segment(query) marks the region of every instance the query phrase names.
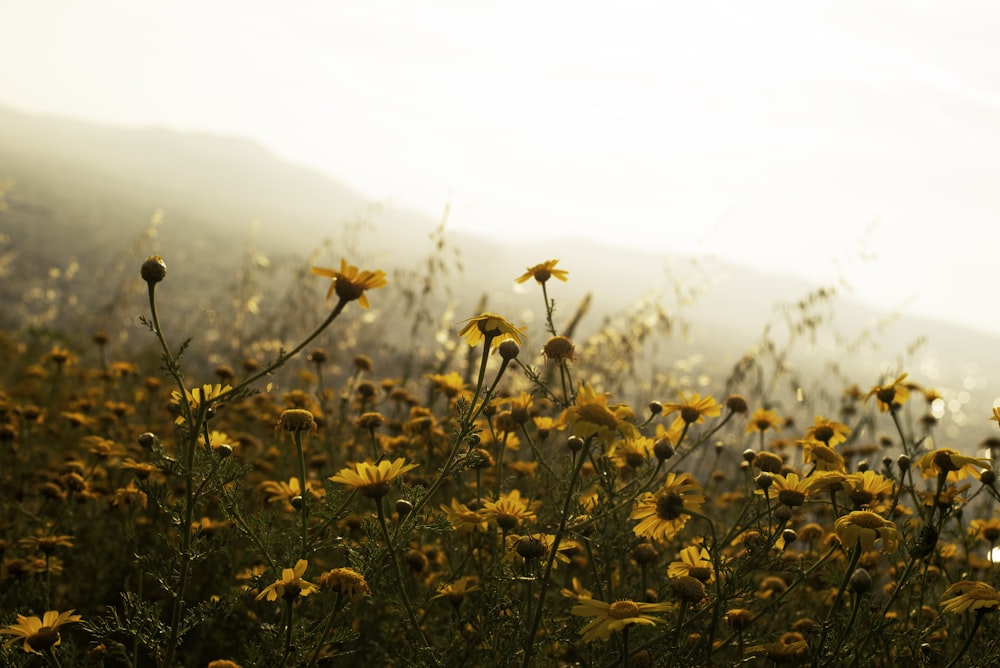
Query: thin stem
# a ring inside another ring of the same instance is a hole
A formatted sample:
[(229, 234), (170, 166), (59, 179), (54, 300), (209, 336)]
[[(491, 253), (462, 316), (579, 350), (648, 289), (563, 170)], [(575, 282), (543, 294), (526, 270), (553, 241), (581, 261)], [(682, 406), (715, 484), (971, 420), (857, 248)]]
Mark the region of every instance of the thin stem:
[(293, 437), (296, 446), (299, 470), (301, 494), (301, 507), (298, 509), (301, 516), (301, 549), (300, 558), (306, 558), (308, 551), (307, 531), (308, 525), (308, 502), (309, 490), (306, 478), (306, 470), (302, 438), (302, 431), (298, 431), (293, 432)]
[(320, 634), (315, 648), (305, 668), (310, 668), (315, 664), (317, 660), (336, 617), (345, 605), (348, 600), (338, 591), (333, 610), (328, 617)]
[(861, 546), (859, 541), (855, 546), (843, 578), (834, 600), (829, 609), (826, 618), (824, 622), (818, 649), (816, 654), (817, 658), (821, 658), (826, 638), (836, 610), (838, 608), (844, 592), (848, 585), (852, 574), (856, 567), (861, 555)]
[(545, 569), (542, 576), (542, 583), (537, 606), (524, 643), (524, 656), (521, 668), (527, 668), (531, 665), (531, 660), (534, 649), (534, 642), (543, 612), (546, 595), (550, 582), (549, 577), (562, 539), (565, 533), (571, 503), (574, 498), (574, 488), (589, 449), (591, 439), (588, 439), (585, 444), (576, 455), (576, 460), (573, 472), (569, 482), (557, 532), (554, 537), (552, 546)]
[(963, 645), (959, 651), (946, 666), (946, 668), (953, 668), (964, 655), (968, 648), (981, 623), (987, 608), (982, 608), (977, 613), (975, 621), (973, 626)]
[(383, 507), (382, 498), (375, 499), (378, 519), (389, 556), (396, 570), (398, 581), (398, 588), (409, 620), (423, 644), (421, 648), (427, 653), (434, 665), (439, 665), (431, 652), (430, 646), (422, 630), (416, 617), (405, 586), (405, 579), (388, 528)]

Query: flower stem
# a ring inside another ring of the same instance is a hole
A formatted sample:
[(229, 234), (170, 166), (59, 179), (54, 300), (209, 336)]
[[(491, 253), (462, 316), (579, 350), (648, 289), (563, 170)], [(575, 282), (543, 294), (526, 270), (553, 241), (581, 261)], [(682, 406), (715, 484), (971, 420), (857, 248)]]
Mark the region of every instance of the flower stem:
[(333, 610), (328, 617), (320, 634), (315, 648), (305, 668), (309, 668), (315, 664), (321, 651), (325, 641), (333, 625), (334, 620), (345, 605), (348, 600), (338, 591)]
[(946, 668), (952, 668), (957, 665), (958, 661), (962, 658), (969, 647), (973, 638), (977, 631), (988, 608), (981, 608), (977, 613), (974, 624), (962, 647), (947, 665)]
[(590, 441), (589, 438), (582, 449), (577, 454), (574, 469), (567, 489), (558, 529), (554, 537), (546, 566), (542, 576), (541, 590), (530, 627), (525, 639), (524, 644), (522, 668), (527, 668), (532, 665), (531, 660), (534, 649), (534, 643), (544, 608), (545, 599), (550, 581), (549, 577), (562, 539), (565, 533), (571, 503), (574, 497), (574, 488), (589, 449)]
[(818, 659), (822, 659), (822, 653), (827, 635), (833, 619), (835, 612), (839, 605), (845, 590), (848, 586), (851, 576), (856, 567), (861, 555), (861, 546), (859, 541), (855, 546), (853, 551), (843, 579), (838, 590), (825, 619), (818, 648), (816, 655)]
[(376, 500), (378, 521), (381, 528), (387, 551), (396, 571), (398, 580), (398, 587), (409, 621), (423, 644), (421, 648), (426, 652), (434, 665), (439, 665), (431, 652), (431, 648), (417, 620), (405, 586), (405, 579), (387, 526), (381, 497)]

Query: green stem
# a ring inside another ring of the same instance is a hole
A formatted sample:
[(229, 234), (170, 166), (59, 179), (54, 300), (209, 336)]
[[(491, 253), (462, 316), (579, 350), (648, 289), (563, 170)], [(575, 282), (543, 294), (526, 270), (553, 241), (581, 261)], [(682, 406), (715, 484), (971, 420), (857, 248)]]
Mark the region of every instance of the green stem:
[(855, 546), (849, 563), (839, 588), (825, 619), (816, 656), (821, 659), (824, 646), (827, 634), (832, 623), (835, 612), (838, 607), (843, 596), (844, 591), (848, 587), (851, 576), (856, 567), (861, 555), (861, 546), (859, 540)]
[(542, 578), (541, 590), (530, 627), (524, 643), (522, 668), (527, 668), (532, 665), (531, 660), (534, 650), (534, 643), (544, 608), (545, 600), (550, 581), (549, 577), (562, 539), (565, 533), (571, 503), (574, 498), (574, 488), (589, 449), (591, 439), (588, 439), (576, 455), (576, 460), (573, 472), (567, 489), (559, 524)]
[(953, 668), (964, 655), (968, 648), (981, 623), (987, 608), (982, 608), (977, 613), (974, 624), (969, 634), (960, 650), (947, 665), (946, 668)]
[(335, 306), (328, 317), (305, 339), (289, 352), (281, 355), (275, 362), (239, 383), (236, 387), (214, 399), (213, 402), (219, 402), (255, 381), (275, 371), (296, 355), (320, 335), (340, 314), (349, 302), (341, 299)]
[(307, 529), (308, 527), (308, 501), (309, 491), (306, 478), (306, 470), (301, 430), (293, 432), (297, 453), (300, 480), (301, 496), (301, 506), (299, 510), (301, 517), (301, 549), (300, 558), (305, 559), (308, 553)]
[(316, 662), (336, 617), (345, 605), (347, 601), (341, 592), (338, 592), (333, 610), (324, 624), (323, 630), (319, 636), (316, 646), (305, 668), (311, 668)]
[(287, 663), (291, 653), (292, 645), (293, 606), (295, 600), (289, 596), (285, 598), (286, 609), (285, 620), (286, 618), (285, 635), (285, 647), (283, 657), (280, 665), (284, 667)]
[(395, 568), (398, 580), (398, 587), (404, 607), (410, 622), (423, 644), (421, 649), (426, 652), (434, 665), (439, 665), (431, 652), (431, 648), (420, 626), (415, 614), (406, 589), (405, 578), (390, 535), (385, 517), (382, 501), (382, 497), (375, 499), (378, 519), (389, 556)]

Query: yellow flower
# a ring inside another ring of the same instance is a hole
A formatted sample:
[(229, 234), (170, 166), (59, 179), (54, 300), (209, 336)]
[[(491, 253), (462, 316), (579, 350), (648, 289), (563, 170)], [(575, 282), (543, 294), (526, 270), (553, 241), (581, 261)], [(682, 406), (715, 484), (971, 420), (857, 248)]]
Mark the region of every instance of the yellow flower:
[[(556, 538), (553, 534), (536, 533), (527, 535), (510, 534), (506, 538), (507, 560), (519, 569), (523, 569), (529, 560), (536, 564), (545, 562), (550, 554)], [(571, 560), (567, 553), (571, 553), (584, 548), (576, 542), (570, 539), (565, 538), (560, 541), (553, 563), (553, 569), (558, 569), (559, 563), (568, 564)]]
[(803, 462), (807, 464), (813, 463), (816, 471), (824, 472), (829, 471), (838, 471), (843, 472), (845, 468), (844, 458), (833, 448), (823, 444), (822, 442), (810, 439), (796, 441), (803, 446)]
[(860, 543), (861, 549), (868, 552), (873, 549), (875, 541), (881, 538), (882, 542), (881, 551), (886, 554), (894, 552), (898, 546), (900, 540), (900, 536), (894, 523), (885, 519), (873, 511), (863, 510), (852, 512), (837, 519), (835, 523), (835, 532), (842, 545), (847, 549), (853, 548)]
[(963, 455), (952, 448), (940, 448), (926, 453), (916, 462), (922, 476), (926, 479), (936, 477), (942, 473), (947, 472), (947, 482), (956, 482), (970, 475), (978, 480), (981, 476), (980, 469), (991, 469), (990, 458), (979, 458)]
[(311, 273), (321, 276), (331, 278), (331, 285), (325, 298), (329, 299), (335, 292), (341, 301), (347, 302), (357, 300), (360, 306), (366, 309), (371, 306), (364, 291), (371, 289), (379, 288), (387, 285), (386, 274), (383, 270), (369, 271), (359, 271), (358, 267), (349, 265), (346, 260), (342, 259), (340, 270), (317, 267), (311, 267)]
[(584, 642), (591, 642), (595, 640), (607, 640), (613, 632), (619, 631), (632, 624), (655, 625), (663, 621), (659, 618), (651, 616), (647, 613), (662, 612), (669, 610), (671, 606), (669, 603), (643, 603), (625, 599), (610, 604), (602, 601), (581, 597), (571, 611), (574, 616), (593, 617), (579, 632)]
[(998, 422), (998, 425), (1000, 425), (1000, 407), (993, 407), (992, 410), (993, 415), (988, 419)]
[(309, 563), (304, 559), (300, 559), (293, 568), (285, 568), (282, 572), (282, 577), (261, 591), (255, 599), (259, 600), (265, 598), (269, 601), (273, 601), (279, 598), (293, 599), (297, 596), (307, 596), (319, 591), (317, 586), (302, 579)]
[(749, 433), (757, 431), (764, 432), (769, 429), (776, 431), (780, 431), (784, 424), (784, 420), (773, 410), (758, 408), (754, 412), (750, 417), (747, 425), (745, 429), (745, 433)]
[(568, 271), (554, 268), (560, 260), (556, 259), (554, 260), (548, 260), (544, 263), (538, 264), (528, 268), (525, 273), (516, 279), (516, 283), (523, 283), (532, 278), (533, 278), (539, 283), (543, 284), (553, 277), (565, 282), (567, 279)]
[[(196, 413), (200, 405), (206, 402), (213, 400), (233, 389), (230, 385), (214, 384), (205, 384), (200, 388), (195, 388), (192, 390), (185, 390), (185, 397), (191, 413)], [(175, 411), (179, 414), (174, 423), (179, 425), (184, 423), (186, 419), (181, 404), (181, 395), (179, 391), (175, 390), (171, 392), (171, 405), (175, 407)]]
[[(780, 503), (790, 508), (803, 505), (806, 499), (814, 493), (812, 486), (812, 480), (808, 478), (802, 479), (795, 473), (789, 473), (785, 475), (779, 474), (772, 474), (772, 483), (768, 493), (775, 494)], [(764, 490), (756, 488), (755, 493), (763, 494)]]
[(967, 611), (975, 611), (986, 612), (995, 610), (1000, 607), (1000, 593), (987, 583), (980, 581), (972, 581), (964, 580), (952, 584), (944, 593), (945, 600), (940, 601), (940, 606), (944, 612), (955, 613), (961, 613)]
[(478, 576), (474, 575), (469, 575), (459, 578), (451, 583), (445, 584), (440, 587), (437, 594), (431, 597), (431, 600), (444, 598), (454, 605), (459, 606), (467, 594), (480, 589), (478, 586)]
[(73, 614), (74, 610), (69, 610), (65, 612), (51, 610), (44, 613), (41, 619), (35, 616), (27, 617), (18, 613), (16, 623), (0, 629), (0, 634), (10, 635), (14, 636), (3, 645), (7, 648), (20, 638), (24, 639), (23, 651), (30, 653), (41, 653), (55, 646), (60, 645), (61, 641), (58, 630), (62, 625), (81, 621), (82, 616)]
[(969, 533), (982, 539), (988, 541), (991, 545), (1000, 540), (1000, 519), (996, 518), (991, 518), (987, 520), (977, 518), (970, 521)]
[(647, 462), (653, 453), (654, 442), (652, 438), (641, 436), (616, 441), (612, 447), (608, 449), (606, 454), (620, 469), (637, 469)]
[(599, 394), (587, 384), (581, 383), (574, 405), (563, 411), (562, 419), (574, 435), (584, 439), (595, 436), (604, 441), (609, 440), (617, 434), (627, 438), (637, 438), (639, 434), (634, 424), (627, 419), (632, 413), (630, 409), (621, 405), (610, 407), (607, 404), (608, 395), (603, 393)]
[(848, 474), (844, 477), (843, 488), (854, 503), (856, 509), (867, 507), (878, 511), (886, 510), (888, 504), (883, 500), (887, 497), (891, 497), (895, 489), (895, 482), (872, 470)]
[(385, 459), (377, 464), (365, 462), (358, 463), (353, 468), (349, 467), (342, 469), (336, 474), (328, 478), (333, 482), (342, 484), (351, 489), (357, 489), (365, 496), (369, 498), (379, 498), (388, 493), (389, 483), (405, 472), (417, 467), (417, 464), (406, 464), (404, 458), (399, 458), (391, 462)]
[(679, 554), (679, 560), (672, 562), (668, 565), (667, 575), (671, 578), (678, 578), (684, 576), (690, 576), (702, 582), (711, 582), (714, 577), (714, 570), (709, 552), (702, 545), (692, 545), (682, 549)]
[(475, 347), (481, 342), (488, 339), (492, 350), (505, 340), (512, 340), (519, 345), (523, 342), (524, 328), (519, 328), (513, 325), (502, 316), (487, 312), (463, 321), (464, 325), (458, 332), (460, 336), (464, 336), (468, 345)]
[(442, 504), (441, 509), (452, 526), (458, 533), (465, 534), (478, 532), (485, 533), (487, 530), (487, 519), (482, 510), (472, 510), (466, 505), (453, 498), (449, 507)]
[(636, 501), (630, 518), (640, 522), (632, 529), (637, 536), (648, 537), (654, 540), (662, 540), (674, 538), (685, 525), (689, 517), (688, 511), (699, 511), (705, 500), (695, 479), (688, 473), (677, 474), (670, 471), (662, 488), (654, 494), (648, 492), (641, 495)]
[(806, 430), (804, 438), (818, 441), (828, 446), (832, 447), (844, 442), (851, 433), (851, 429), (847, 426), (839, 422), (828, 420), (818, 415), (814, 420), (814, 424)]
[(20, 547), (31, 549), (35, 549), (44, 554), (52, 554), (59, 547), (73, 547), (73, 536), (65, 535), (47, 535), (40, 533), (35, 535), (18, 541)]
[(432, 388), (435, 392), (439, 392), (452, 399), (467, 391), (467, 386), (459, 373), (455, 372), (451, 372), (448, 374), (439, 374), (427, 373), (423, 376), (431, 381)]
[(320, 575), (318, 579), (319, 587), (324, 590), (343, 595), (356, 603), (362, 598), (370, 595), (370, 589), (364, 577), (352, 569), (348, 568), (335, 568)]
[(904, 373), (891, 382), (884, 385), (878, 385), (871, 388), (864, 396), (865, 402), (873, 396), (877, 399), (879, 412), (887, 412), (892, 408), (900, 406), (908, 400), (909, 396), (909, 387), (903, 383), (908, 374)]
[(502, 494), (497, 501), (488, 501), (484, 503), (484, 514), (487, 520), (496, 523), (503, 531), (508, 531), (520, 525), (526, 521), (531, 521), (536, 518), (535, 509), (541, 503), (537, 502), (531, 503), (522, 498), (519, 490), (515, 489), (506, 494)]
[[(283, 503), (286, 513), (295, 510), (296, 498), (301, 497), (303, 492), (300, 480), (296, 477), (291, 477), (287, 483), (282, 481), (265, 481), (260, 484), (260, 488), (264, 493), (266, 502), (270, 503), (279, 501)], [(308, 491), (315, 497), (321, 497), (325, 495), (325, 491), (319, 481), (309, 480), (307, 484)]]
[(663, 403), (663, 416), (669, 415), (679, 411), (681, 420), (687, 425), (704, 423), (704, 417), (715, 417), (721, 414), (721, 405), (710, 395), (703, 396), (699, 393), (693, 393), (688, 396), (685, 392), (681, 390), (680, 395), (681, 402)]

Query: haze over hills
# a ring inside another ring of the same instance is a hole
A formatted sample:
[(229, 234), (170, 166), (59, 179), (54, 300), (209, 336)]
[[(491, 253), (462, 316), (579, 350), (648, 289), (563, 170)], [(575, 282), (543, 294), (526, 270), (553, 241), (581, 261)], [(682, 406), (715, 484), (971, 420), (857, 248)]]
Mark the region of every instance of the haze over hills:
[[(110, 270), (119, 261), (133, 273), (141, 258), (155, 251), (188, 271), (192, 285), (221, 288), (235, 275), (250, 243), (274, 265), (304, 267), (308, 256), (328, 238), (331, 243), (314, 261), (328, 266), (343, 257), (360, 266), (407, 270), (415, 283), (439, 244), (444, 248), (437, 261), (458, 321), (474, 313), (483, 295), (489, 308), (528, 325), (535, 349), (542, 344), (541, 298), (535, 285), (513, 286), (513, 279), (527, 266), (554, 257), (571, 273), (569, 282), (551, 285), (560, 316), (566, 319), (589, 292), (593, 306), (579, 328), (580, 341), (645, 298), (650, 323), (657, 307), (669, 316), (670, 332), (651, 360), (649, 373), (705, 373), (721, 379), (770, 327), (772, 338), (788, 338), (785, 314), (797, 323), (810, 319), (816, 326), (796, 334), (795, 355), (787, 360), (790, 369), (809, 377), (836, 397), (847, 378), (865, 388), (897, 368), (908, 371), (915, 382), (942, 390), (945, 397), (944, 424), (955, 447), (968, 451), (997, 428), (987, 418), (999, 390), (1000, 367), (994, 354), (999, 338), (941, 322), (881, 314), (851, 301), (847, 287), (837, 286), (837, 296), (815, 298), (817, 287), (796, 279), (768, 275), (710, 258), (667, 257), (637, 250), (610, 248), (579, 240), (510, 239), (505, 243), (448, 231), (431, 238), (441, 222), (370, 201), (315, 171), (287, 164), (254, 143), (242, 139), (176, 133), (160, 129), (121, 129), (24, 114), (0, 107), (0, 179), (11, 178), (6, 211), (0, 211), (2, 295), (6, 303), (24, 302), (24, 286), (51, 280), (50, 267), (65, 268), (73, 258), (104, 301), (117, 299)], [(155, 238), (143, 236), (150, 216), (161, 209), (166, 212)], [(2, 325), (18, 326), (8, 313)]]

